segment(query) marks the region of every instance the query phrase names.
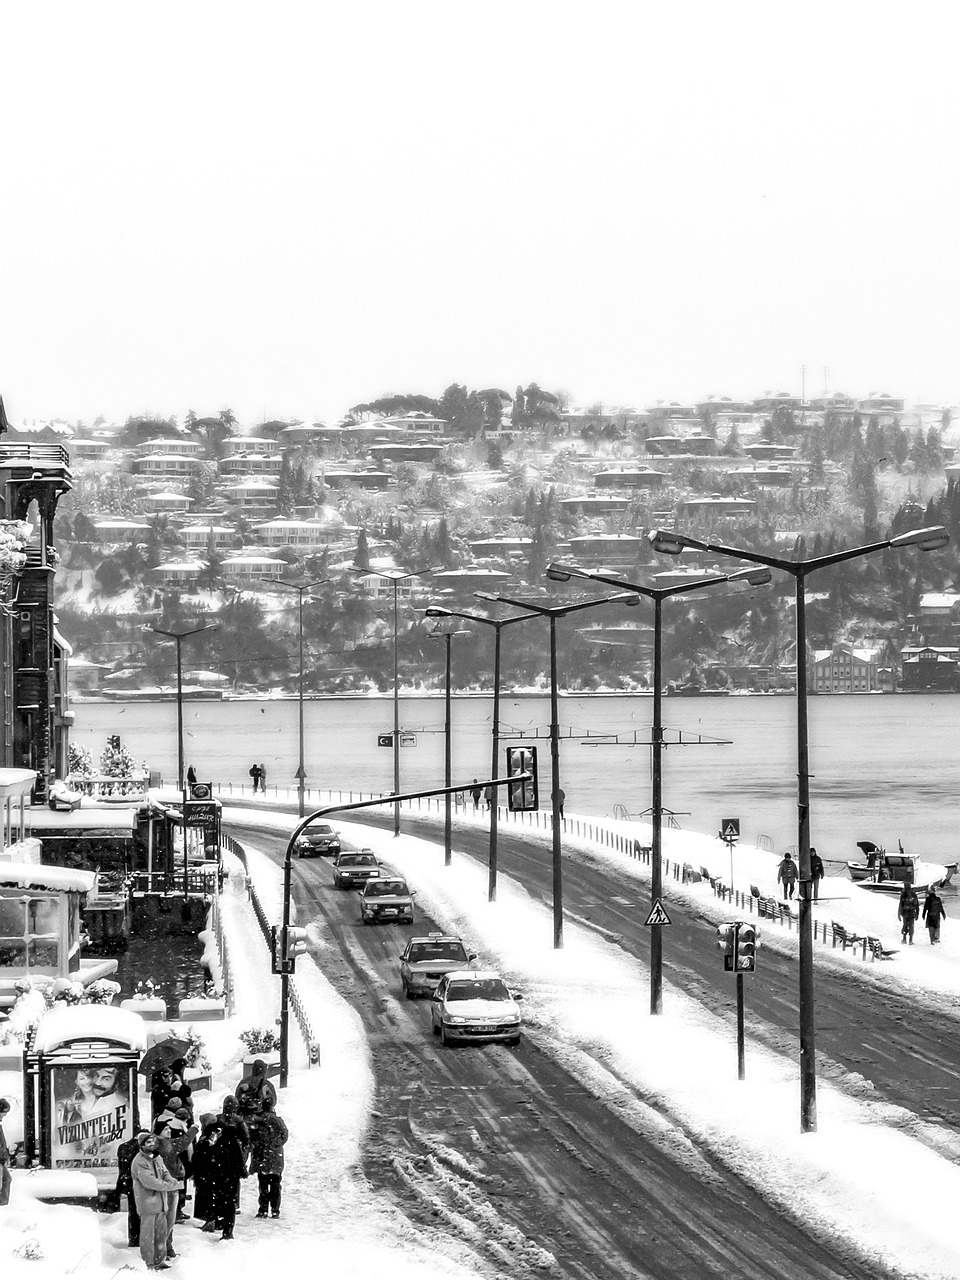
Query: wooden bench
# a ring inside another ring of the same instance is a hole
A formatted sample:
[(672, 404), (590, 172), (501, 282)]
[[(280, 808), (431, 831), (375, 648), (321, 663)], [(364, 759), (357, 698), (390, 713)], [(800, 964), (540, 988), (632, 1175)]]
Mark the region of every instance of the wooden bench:
[(884, 948), (879, 938), (867, 935), (866, 940), (867, 946), (873, 961), (891, 959), (898, 953), (898, 949), (890, 949)]
[(851, 931), (846, 929), (843, 925), (835, 921), (831, 921), (832, 937), (832, 948), (840, 943), (844, 951), (850, 946), (854, 946), (865, 942), (865, 939)]

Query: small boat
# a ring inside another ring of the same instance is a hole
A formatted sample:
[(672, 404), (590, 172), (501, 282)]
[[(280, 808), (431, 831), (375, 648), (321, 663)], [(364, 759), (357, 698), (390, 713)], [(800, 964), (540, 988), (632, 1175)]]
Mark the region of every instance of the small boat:
[(847, 869), (856, 886), (874, 892), (898, 894), (908, 880), (919, 893), (932, 887), (941, 888), (949, 884), (958, 868), (958, 863), (940, 864), (927, 861), (917, 856), (905, 854), (901, 843), (897, 854), (887, 854), (883, 848), (870, 841), (858, 841), (857, 846), (864, 853), (865, 862), (847, 862)]

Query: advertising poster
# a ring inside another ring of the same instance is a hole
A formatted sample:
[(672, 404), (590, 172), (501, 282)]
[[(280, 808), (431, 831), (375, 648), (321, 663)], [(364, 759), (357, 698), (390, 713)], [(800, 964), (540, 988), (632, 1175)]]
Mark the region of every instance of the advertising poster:
[(52, 1068), (51, 1167), (55, 1169), (82, 1169), (97, 1175), (99, 1180), (111, 1186), (115, 1178), (118, 1146), (133, 1135), (133, 1110), (130, 1097), (130, 1062), (114, 1063), (101, 1061), (94, 1063), (76, 1063)]

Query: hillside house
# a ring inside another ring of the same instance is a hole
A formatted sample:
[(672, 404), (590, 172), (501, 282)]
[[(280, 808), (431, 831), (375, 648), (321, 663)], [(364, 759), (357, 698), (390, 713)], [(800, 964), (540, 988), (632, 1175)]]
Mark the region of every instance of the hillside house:
[(859, 648), (841, 642), (829, 650), (814, 651), (809, 664), (808, 673), (809, 690), (813, 693), (862, 693), (879, 691), (881, 686), (878, 650)]

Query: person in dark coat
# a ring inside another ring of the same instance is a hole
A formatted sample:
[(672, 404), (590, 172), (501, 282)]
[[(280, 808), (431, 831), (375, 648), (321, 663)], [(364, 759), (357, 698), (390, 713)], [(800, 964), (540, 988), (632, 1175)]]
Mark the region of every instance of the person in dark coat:
[(173, 1090), (170, 1068), (163, 1066), (154, 1071), (151, 1078), (150, 1098), (151, 1104), (151, 1119), (155, 1120), (162, 1113)]
[(266, 1095), (262, 1100), (260, 1113), (255, 1116), (252, 1126), (250, 1172), (258, 1175), (259, 1196), (257, 1217), (265, 1218), (269, 1209), (274, 1219), (280, 1217), (282, 1175), (284, 1167), (284, 1146), (288, 1140), (289, 1134), (286, 1123), (275, 1111), (274, 1101)]
[(911, 881), (906, 881), (900, 895), (897, 914), (901, 922), (902, 934), (902, 941), (913, 945), (915, 923), (920, 914), (920, 905), (918, 897)]
[(194, 1197), (193, 1206), (194, 1216), (202, 1221), (204, 1229), (213, 1230), (216, 1216), (213, 1185), (214, 1177), (212, 1156), (214, 1143), (211, 1138), (215, 1131), (218, 1138), (222, 1128), (211, 1113), (201, 1116), (202, 1128), (201, 1135), (194, 1147), (192, 1163), (192, 1174), (194, 1186)]
[(212, 1193), (214, 1218), (203, 1225), (205, 1231), (221, 1229), (221, 1239), (232, 1239), (233, 1235), (241, 1180), (248, 1177), (243, 1153), (234, 1128), (215, 1123), (209, 1127), (209, 1182)]
[(825, 870), (823, 862), (815, 847), (811, 846), (810, 851), (810, 866), (811, 872), (812, 894), (813, 901), (818, 901), (819, 891), (819, 885), (824, 875)]
[(785, 901), (793, 898), (797, 879), (797, 865), (793, 860), (792, 855), (788, 852), (784, 856), (778, 867), (777, 881), (783, 885), (783, 897)]
[(479, 785), (478, 780), (474, 778), (470, 791), (473, 801), (474, 810), (478, 810), (483, 794), (483, 788)]
[(931, 945), (939, 944), (941, 922), (946, 916), (945, 908), (942, 900), (937, 893), (935, 886), (931, 886), (925, 898), (922, 911), (922, 917), (928, 930)]
[(167, 1234), (166, 1257), (176, 1257), (173, 1247), (173, 1225), (186, 1220), (179, 1212), (181, 1205), (181, 1193), (185, 1190), (186, 1169), (184, 1155), (195, 1140), (198, 1130), (196, 1125), (187, 1126), (181, 1121), (164, 1122), (159, 1120), (154, 1123), (153, 1133), (159, 1139), (159, 1153), (170, 1174), (175, 1180), (174, 1190), (167, 1198), (166, 1210), (167, 1216)]
[(188, 767), (186, 777), (187, 783), (191, 786), (197, 783), (198, 779), (195, 769), (192, 765)]
[(148, 1135), (147, 1131), (141, 1131), (132, 1138), (119, 1145), (117, 1149), (118, 1175), (114, 1194), (115, 1198), (115, 1211), (119, 1211), (121, 1195), (127, 1196), (127, 1230), (129, 1247), (137, 1247), (140, 1242), (140, 1217), (137, 1210), (132, 1177), (132, 1162), (141, 1149), (141, 1140)]
[(267, 1075), (267, 1067), (264, 1060), (257, 1058), (252, 1065), (252, 1074), (240, 1081), (236, 1087), (235, 1094), (242, 1113), (246, 1110), (257, 1114), (261, 1111), (263, 1100), (269, 1096), (275, 1107), (277, 1100), (276, 1090)]
[(259, 790), (261, 779), (261, 769), (259, 763), (254, 763), (248, 771), (253, 781), (253, 792), (255, 793)]

